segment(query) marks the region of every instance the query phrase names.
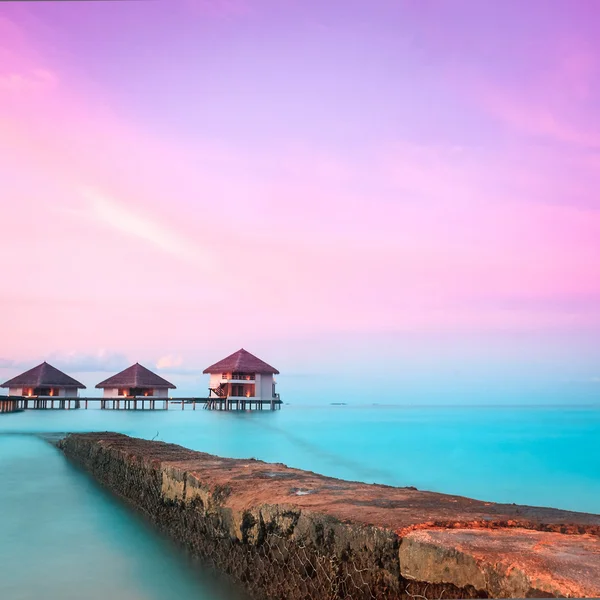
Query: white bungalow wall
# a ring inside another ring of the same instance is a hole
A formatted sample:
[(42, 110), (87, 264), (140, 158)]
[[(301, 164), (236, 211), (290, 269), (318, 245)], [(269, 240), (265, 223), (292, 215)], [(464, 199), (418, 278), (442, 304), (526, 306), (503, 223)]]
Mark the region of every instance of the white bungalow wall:
[(265, 400), (270, 400), (273, 396), (273, 391), (272, 387), (273, 381), (273, 374), (263, 374), (261, 377), (261, 387), (260, 385), (261, 393), (261, 398)]
[[(218, 373), (220, 374), (210, 374), (209, 387), (210, 389), (214, 389), (218, 388), (221, 382), (222, 374)], [(210, 397), (217, 397), (215, 393), (211, 391), (210, 393)]]
[[(59, 397), (68, 397), (72, 398), (80, 396), (77, 388), (70, 388), (58, 387), (58, 394), (52, 397), (58, 398)], [(23, 396), (24, 387), (20, 387), (16, 388), (9, 388), (9, 396)], [(29, 389), (30, 385), (28, 387), (24, 389)], [(46, 397), (51, 398), (51, 395)]]
[[(273, 374), (256, 374), (253, 382), (255, 385), (255, 394), (254, 398), (258, 400), (270, 400), (273, 396), (273, 391), (272, 387), (273, 381)], [(211, 374), (209, 381), (209, 388), (214, 389), (218, 388), (221, 382), (222, 374)], [(217, 397), (211, 390), (210, 397)]]
[[(119, 388), (104, 388), (103, 397), (106, 398), (123, 398), (123, 396), (119, 396)], [(153, 395), (148, 397), (149, 399), (154, 398), (169, 398), (169, 390), (165, 388), (161, 388), (159, 389), (153, 389)], [(143, 398), (143, 396), (138, 396), (138, 398)]]
[(255, 379), (255, 395), (256, 399), (261, 400), (271, 400), (273, 396), (272, 386), (273, 382), (273, 374), (256, 374)]

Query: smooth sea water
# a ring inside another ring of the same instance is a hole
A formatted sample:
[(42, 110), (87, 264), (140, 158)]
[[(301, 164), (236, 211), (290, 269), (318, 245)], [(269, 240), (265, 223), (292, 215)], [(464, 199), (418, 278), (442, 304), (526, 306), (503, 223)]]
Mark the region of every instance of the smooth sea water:
[(77, 431), (116, 431), (149, 439), (153, 438), (224, 456), (263, 459), (346, 479), (389, 484), (463, 495), (484, 500), (546, 506), (600, 514), (600, 408), (548, 407), (521, 408), (469, 407), (334, 406), (318, 407), (283, 406), (281, 412), (221, 413), (174, 406), (168, 411), (30, 411), (0, 416), (0, 598), (104, 598), (150, 600), (169, 597), (219, 600), (229, 596), (196, 570), (189, 569), (172, 548), (143, 521), (70, 464), (49, 443), (32, 434)]
[(67, 463), (58, 451), (41, 439), (31, 436), (0, 436), (0, 598), (7, 600), (82, 600), (163, 600), (167, 598), (182, 600), (223, 600), (232, 598), (230, 594), (218, 588), (216, 582), (192, 569), (174, 547), (160, 537), (135, 513), (122, 505), (82, 473)]

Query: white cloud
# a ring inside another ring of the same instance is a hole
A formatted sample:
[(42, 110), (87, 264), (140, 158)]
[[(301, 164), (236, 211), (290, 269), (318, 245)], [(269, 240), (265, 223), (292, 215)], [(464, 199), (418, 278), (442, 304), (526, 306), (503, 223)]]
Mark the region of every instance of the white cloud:
[(178, 355), (166, 355), (159, 358), (156, 362), (156, 368), (165, 374), (197, 378), (202, 376), (202, 369), (197, 366), (188, 367), (182, 366), (184, 362), (182, 357)]
[(62, 370), (68, 373), (73, 372), (119, 372), (128, 366), (128, 361), (126, 356), (119, 353), (109, 352), (102, 349), (94, 353), (81, 353), (76, 351), (64, 352), (56, 352), (43, 356), (39, 356), (25, 360), (19, 360), (0, 358), (0, 369), (21, 370), (27, 370), (32, 368), (45, 361)]
[(41, 90), (42, 89), (54, 89), (58, 84), (58, 77), (51, 71), (44, 69), (34, 69), (29, 72), (21, 73), (15, 73), (15, 72), (0, 74), (0, 90), (8, 91), (10, 93), (21, 93)]
[(170, 369), (175, 367), (179, 367), (183, 362), (182, 358), (179, 356), (166, 355), (158, 359), (156, 363), (156, 369)]
[(194, 14), (199, 14), (203, 16), (224, 17), (238, 17), (248, 14), (251, 10), (251, 3), (247, 0), (185, 0), (184, 4)]
[(46, 360), (52, 364), (68, 372), (118, 372), (129, 366), (127, 358), (124, 354), (111, 352), (101, 349), (96, 352), (89, 354), (77, 352), (76, 351), (55, 353), (48, 356)]
[(184, 235), (155, 220), (148, 216), (139, 213), (113, 198), (94, 188), (82, 188), (81, 193), (87, 202), (88, 215), (106, 226), (119, 231), (128, 236), (134, 236), (179, 259), (194, 263), (206, 269), (212, 270), (214, 266), (214, 257), (212, 253), (200, 247)]

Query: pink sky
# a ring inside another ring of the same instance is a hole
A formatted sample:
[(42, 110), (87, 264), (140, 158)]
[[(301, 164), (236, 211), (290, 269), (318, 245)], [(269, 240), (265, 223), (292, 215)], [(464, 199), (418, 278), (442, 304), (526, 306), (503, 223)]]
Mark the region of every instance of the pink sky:
[(1, 375), (6, 377), (46, 358), (75, 371), (111, 370), (138, 361), (183, 378), (242, 346), (287, 372), (322, 373), (332, 361), (340, 371), (414, 364), (422, 376), (430, 356), (444, 375), (453, 364), (496, 362), (512, 374), (526, 370), (592, 382), (600, 375), (600, 110), (599, 7), (594, 1), (516, 2), (343, 1), (271, 0), (171, 0), (163, 2), (3, 3), (0, 7), (0, 196), (2, 203)]

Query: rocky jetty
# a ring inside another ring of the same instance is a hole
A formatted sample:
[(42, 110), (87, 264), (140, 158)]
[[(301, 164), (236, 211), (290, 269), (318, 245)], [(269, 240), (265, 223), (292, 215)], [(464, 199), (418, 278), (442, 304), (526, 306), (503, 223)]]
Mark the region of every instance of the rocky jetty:
[(418, 490), (344, 481), (257, 460), (226, 459), (166, 443), (133, 438), (114, 433), (70, 434), (58, 443), (68, 458), (85, 469), (104, 485), (146, 514), (159, 528), (208, 565), (242, 586), (251, 597), (277, 599), (405, 599), (545, 597), (600, 597), (600, 516), (543, 508), (492, 503)]

